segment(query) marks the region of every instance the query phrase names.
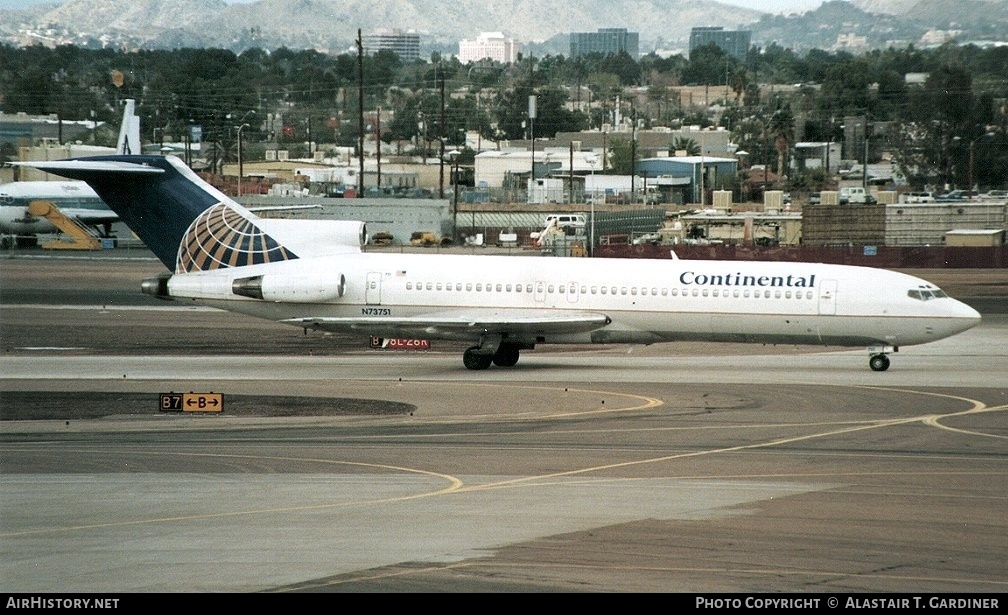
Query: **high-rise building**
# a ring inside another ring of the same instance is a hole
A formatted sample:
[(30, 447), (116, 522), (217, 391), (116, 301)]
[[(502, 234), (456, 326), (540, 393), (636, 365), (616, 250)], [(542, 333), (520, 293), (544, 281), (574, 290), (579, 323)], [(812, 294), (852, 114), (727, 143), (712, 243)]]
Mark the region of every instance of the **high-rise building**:
[(751, 31), (727, 31), (720, 27), (692, 27), (689, 42), (689, 49), (690, 55), (696, 48), (713, 43), (729, 55), (740, 60), (746, 58), (751, 42)]
[(576, 57), (596, 53), (603, 55), (617, 54), (624, 51), (635, 60), (639, 58), (639, 32), (629, 32), (623, 28), (603, 28), (594, 33), (570, 33), (570, 57)]
[(373, 55), (382, 50), (388, 50), (397, 54), (401, 60), (408, 62), (419, 59), (420, 54), (419, 50), (420, 38), (418, 33), (397, 31), (380, 31), (362, 36), (362, 42), (363, 50), (366, 55)]
[(502, 63), (515, 63), (520, 46), (513, 38), (507, 38), (500, 32), (484, 32), (479, 34), (475, 40), (460, 40), (458, 59), (463, 64), (488, 59)]

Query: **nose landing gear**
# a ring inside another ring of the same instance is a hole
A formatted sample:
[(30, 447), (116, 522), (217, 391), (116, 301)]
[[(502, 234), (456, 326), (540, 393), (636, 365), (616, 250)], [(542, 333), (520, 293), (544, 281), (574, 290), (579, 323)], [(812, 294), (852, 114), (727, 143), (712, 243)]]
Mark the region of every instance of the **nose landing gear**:
[(888, 354), (894, 352), (898, 352), (898, 346), (874, 346), (868, 347), (868, 352), (870, 353), (869, 366), (873, 371), (879, 372), (886, 371), (890, 365), (890, 361)]
[(875, 354), (870, 357), (869, 362), (870, 368), (874, 371), (886, 371), (890, 365), (890, 360), (886, 354)]

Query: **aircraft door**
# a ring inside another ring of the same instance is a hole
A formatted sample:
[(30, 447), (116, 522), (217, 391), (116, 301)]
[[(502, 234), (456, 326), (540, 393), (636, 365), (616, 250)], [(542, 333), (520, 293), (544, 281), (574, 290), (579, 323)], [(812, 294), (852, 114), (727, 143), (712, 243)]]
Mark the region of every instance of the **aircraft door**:
[(573, 303), (577, 303), (579, 296), (578, 284), (572, 281), (568, 283), (567, 290), (566, 294), (568, 302)]
[(381, 272), (369, 272), (367, 275), (365, 298), (366, 304), (371, 305), (377, 305), (381, 303), (381, 296), (382, 276)]
[(537, 303), (543, 303), (545, 300), (545, 290), (546, 284), (542, 281), (536, 281), (534, 287), (534, 298)]
[(837, 280), (823, 280), (820, 287), (819, 296), (819, 313), (822, 315), (835, 315), (836, 311), (836, 304)]

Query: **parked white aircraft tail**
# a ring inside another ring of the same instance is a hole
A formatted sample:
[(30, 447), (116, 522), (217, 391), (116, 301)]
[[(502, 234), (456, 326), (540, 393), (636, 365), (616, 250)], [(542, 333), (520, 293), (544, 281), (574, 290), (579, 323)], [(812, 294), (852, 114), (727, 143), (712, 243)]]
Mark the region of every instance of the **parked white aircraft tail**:
[(125, 104), (123, 117), (118, 138), (116, 152), (121, 155), (138, 155), (142, 153), (142, 145), (140, 135), (140, 129), (139, 118), (135, 113), (135, 99), (126, 99)]
[(363, 337), (471, 340), (462, 362), (469, 369), (516, 365), (520, 352), (544, 343), (643, 344), (680, 340), (868, 346), (870, 367), (879, 372), (889, 367), (888, 355), (902, 346), (932, 342), (964, 331), (980, 323), (979, 313), (922, 279), (886, 270), (830, 264), (649, 259), (559, 258), (523, 256), (370, 253), (362, 249), (368, 239), (362, 222), (262, 219), (200, 179), (177, 158), (154, 156), (108, 156), (28, 164), (89, 183), (171, 271), (142, 282), (142, 291), (167, 299), (182, 299), (308, 329), (359, 333)]

